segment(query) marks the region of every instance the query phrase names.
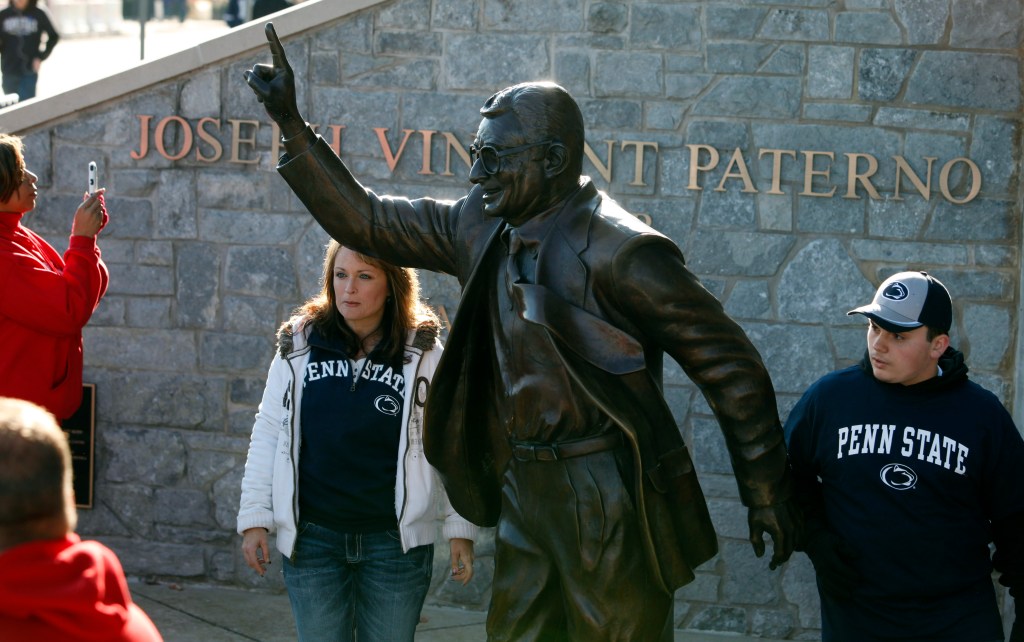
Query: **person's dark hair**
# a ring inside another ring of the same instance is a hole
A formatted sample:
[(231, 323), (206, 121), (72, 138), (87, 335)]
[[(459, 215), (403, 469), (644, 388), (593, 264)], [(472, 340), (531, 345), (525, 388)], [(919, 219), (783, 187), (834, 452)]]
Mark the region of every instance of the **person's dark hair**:
[(560, 143), (567, 149), (569, 161), (567, 177), (575, 181), (582, 173), (582, 163), (584, 151), (584, 127), (582, 115), (577, 103), (564, 88), (552, 82), (527, 82), (506, 88), (492, 95), (480, 110), (481, 115), (487, 118), (494, 118), (510, 112), (515, 115), (526, 138), (522, 144), (551, 140)]
[[(356, 252), (361, 260), (384, 271), (387, 280), (389, 297), (386, 302), (382, 321), (383, 335), (374, 352), (390, 362), (395, 362), (403, 357), (408, 331), (426, 324), (439, 325), (438, 317), (421, 298), (418, 274), (414, 269), (396, 266), (378, 259)], [(321, 290), (298, 308), (295, 314), (308, 317), (310, 321), (325, 337), (340, 338), (347, 352), (353, 356), (360, 351), (360, 339), (350, 328), (338, 309), (333, 284), (333, 275), (335, 259), (343, 246), (335, 240), (331, 240), (327, 247), (322, 268)]]
[(931, 341), (937, 337), (943, 335), (947, 335), (949, 332), (930, 326), (924, 326), (927, 328), (926, 337), (927, 341)]
[(7, 202), (24, 181), (26, 167), (23, 154), (23, 143), (20, 137), (8, 134), (0, 134), (0, 202)]
[(39, 528), (40, 522), (68, 515), (67, 531), (74, 528), (74, 517), (68, 505), (71, 485), (71, 457), (67, 438), (51, 414), (37, 405), (18, 399), (0, 398), (0, 548), (53, 535), (49, 530), (43, 531)]

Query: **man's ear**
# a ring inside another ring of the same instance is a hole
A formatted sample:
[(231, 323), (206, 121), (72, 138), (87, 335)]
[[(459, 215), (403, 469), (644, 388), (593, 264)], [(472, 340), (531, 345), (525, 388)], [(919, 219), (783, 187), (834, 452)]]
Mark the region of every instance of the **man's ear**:
[(545, 157), (544, 162), (545, 174), (547, 178), (552, 179), (560, 175), (565, 172), (569, 164), (569, 156), (567, 148), (562, 143), (554, 142), (549, 145)]
[(938, 359), (946, 350), (950, 344), (950, 337), (945, 333), (934, 338), (931, 343), (931, 353), (933, 358)]

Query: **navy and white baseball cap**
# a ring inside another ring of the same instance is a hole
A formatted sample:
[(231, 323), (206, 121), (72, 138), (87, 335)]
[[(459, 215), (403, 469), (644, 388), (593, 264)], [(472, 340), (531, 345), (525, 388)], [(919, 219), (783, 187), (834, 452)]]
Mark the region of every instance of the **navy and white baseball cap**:
[(952, 305), (950, 296), (944, 285), (933, 277), (923, 272), (900, 272), (886, 279), (879, 287), (871, 303), (849, 311), (848, 315), (861, 314), (871, 319), (885, 330), (896, 333), (926, 326), (948, 334), (952, 323)]

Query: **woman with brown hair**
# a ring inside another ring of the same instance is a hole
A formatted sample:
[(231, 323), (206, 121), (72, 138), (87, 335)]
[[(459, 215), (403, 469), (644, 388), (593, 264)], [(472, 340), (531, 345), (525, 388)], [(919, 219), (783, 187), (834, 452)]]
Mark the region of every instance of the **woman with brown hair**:
[(82, 331), (107, 290), (109, 274), (98, 246), (98, 235), (109, 220), (102, 188), (84, 195), (74, 214), (66, 251), (60, 253), (39, 235), (24, 225), (24, 217), (36, 207), (38, 177), (26, 167), (21, 138), (0, 133), (0, 396), (23, 399), (43, 406), (61, 422), (78, 410), (82, 398), (83, 354)]
[[(303, 304), (279, 332), (279, 343), (254, 426), (243, 479), (238, 525), (246, 561), (261, 576), (270, 560), (267, 533), (275, 529), (277, 547), (284, 557), (284, 576), (300, 640), (353, 640), (357, 630), (360, 642), (412, 640), (431, 578), (435, 529), (435, 493), (444, 492), (436, 471), (428, 464), (422, 451), (423, 403), (442, 349), (437, 318), (420, 298), (417, 273), (364, 256), (331, 240), (325, 256), (322, 291)], [(445, 497), (444, 536), (450, 540), (452, 577), (466, 584), (472, 576), (474, 526), (455, 513)]]

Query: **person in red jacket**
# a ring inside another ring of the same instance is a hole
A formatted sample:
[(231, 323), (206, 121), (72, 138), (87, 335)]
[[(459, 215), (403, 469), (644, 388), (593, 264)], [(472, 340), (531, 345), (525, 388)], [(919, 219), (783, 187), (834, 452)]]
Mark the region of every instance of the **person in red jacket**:
[(6, 642), (42, 642), (56, 639), (65, 642), (162, 642), (162, 637), (150, 618), (132, 601), (121, 564), (112, 551), (96, 541), (83, 541), (73, 532), (77, 522), (71, 479), (71, 456), (67, 439), (51, 414), (34, 404), (18, 399), (0, 398), (0, 638)]
[(26, 168), (21, 139), (15, 136), (0, 133), (0, 396), (24, 399), (41, 405), (62, 421), (71, 416), (81, 403), (83, 358), (82, 331), (107, 289), (109, 274), (97, 245), (97, 236), (109, 220), (101, 188), (86, 196), (74, 215), (68, 249), (62, 256), (40, 236), (22, 224), (22, 217), (36, 206), (38, 177)]

